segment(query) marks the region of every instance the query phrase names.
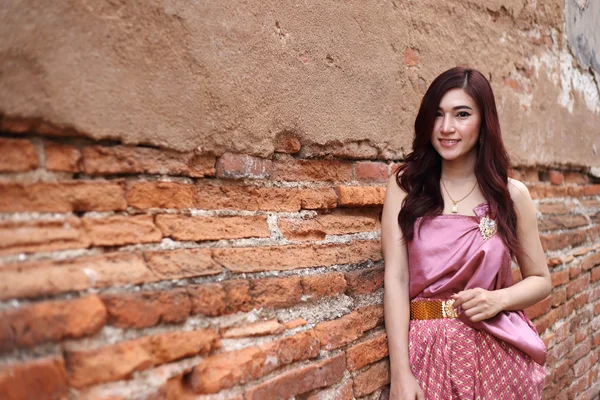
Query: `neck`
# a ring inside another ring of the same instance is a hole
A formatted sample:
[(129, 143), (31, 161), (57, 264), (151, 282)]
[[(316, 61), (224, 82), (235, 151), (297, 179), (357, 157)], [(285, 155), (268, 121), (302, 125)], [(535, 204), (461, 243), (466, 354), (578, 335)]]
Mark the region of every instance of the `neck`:
[(475, 176), (475, 167), (477, 156), (477, 152), (472, 152), (459, 159), (451, 160), (442, 160), (442, 167), (441, 174), (442, 178), (448, 181), (463, 181), (472, 180)]

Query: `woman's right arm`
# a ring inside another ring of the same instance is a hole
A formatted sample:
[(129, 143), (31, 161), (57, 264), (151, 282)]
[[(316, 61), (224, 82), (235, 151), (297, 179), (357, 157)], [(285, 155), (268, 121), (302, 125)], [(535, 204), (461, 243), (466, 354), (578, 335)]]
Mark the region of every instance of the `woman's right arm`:
[(404, 198), (407, 194), (396, 184), (396, 177), (393, 173), (388, 181), (381, 221), (381, 244), (385, 265), (384, 288), (384, 308), (385, 324), (388, 340), (391, 382), (390, 391), (390, 400), (407, 400), (424, 399), (424, 395), (410, 369), (408, 350), (408, 328), (410, 316), (409, 305), (409, 278), (407, 249), (397, 219)]

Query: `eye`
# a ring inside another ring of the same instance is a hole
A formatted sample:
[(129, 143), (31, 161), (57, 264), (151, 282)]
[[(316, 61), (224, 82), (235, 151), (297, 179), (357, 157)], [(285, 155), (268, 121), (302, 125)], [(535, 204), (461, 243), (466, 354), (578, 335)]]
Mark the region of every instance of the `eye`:
[(438, 111), (436, 111), (436, 118), (442, 117), (442, 113)]
[(457, 114), (457, 116), (461, 118), (465, 118), (471, 115), (470, 113), (469, 115), (469, 113), (465, 111), (462, 111)]

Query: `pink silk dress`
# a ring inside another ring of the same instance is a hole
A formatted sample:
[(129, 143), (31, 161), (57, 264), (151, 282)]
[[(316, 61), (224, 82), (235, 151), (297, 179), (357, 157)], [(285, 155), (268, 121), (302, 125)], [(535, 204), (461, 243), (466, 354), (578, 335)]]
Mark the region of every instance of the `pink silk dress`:
[[(424, 392), (426, 399), (482, 399), (505, 400), (540, 399), (545, 377), (546, 348), (532, 324), (522, 311), (504, 311), (492, 318), (478, 323), (471, 323), (459, 307), (459, 319), (410, 320), (409, 329), (409, 359), (412, 371)], [(486, 202), (474, 208), (475, 216), (453, 215), (439, 215), (429, 219), (420, 219), (416, 222), (414, 239), (407, 243), (409, 264), (411, 300), (448, 299), (453, 293), (479, 287), (488, 290), (500, 289), (513, 285), (509, 252), (498, 232), (485, 241), (479, 229), (480, 220), (484, 217), (495, 218)]]

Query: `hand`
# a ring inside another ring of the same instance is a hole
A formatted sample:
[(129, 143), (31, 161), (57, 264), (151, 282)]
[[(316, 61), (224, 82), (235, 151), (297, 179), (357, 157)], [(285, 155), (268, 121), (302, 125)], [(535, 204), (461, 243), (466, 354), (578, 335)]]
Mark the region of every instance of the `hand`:
[(498, 291), (490, 291), (480, 288), (475, 288), (462, 291), (451, 296), (455, 301), (452, 307), (457, 308), (462, 305), (463, 313), (471, 322), (479, 322), (493, 317), (501, 311), (503, 310), (501, 295)]
[(390, 388), (390, 393), (389, 400), (425, 400), (424, 394), (417, 381), (411, 373), (405, 374), (399, 379), (392, 378)]

